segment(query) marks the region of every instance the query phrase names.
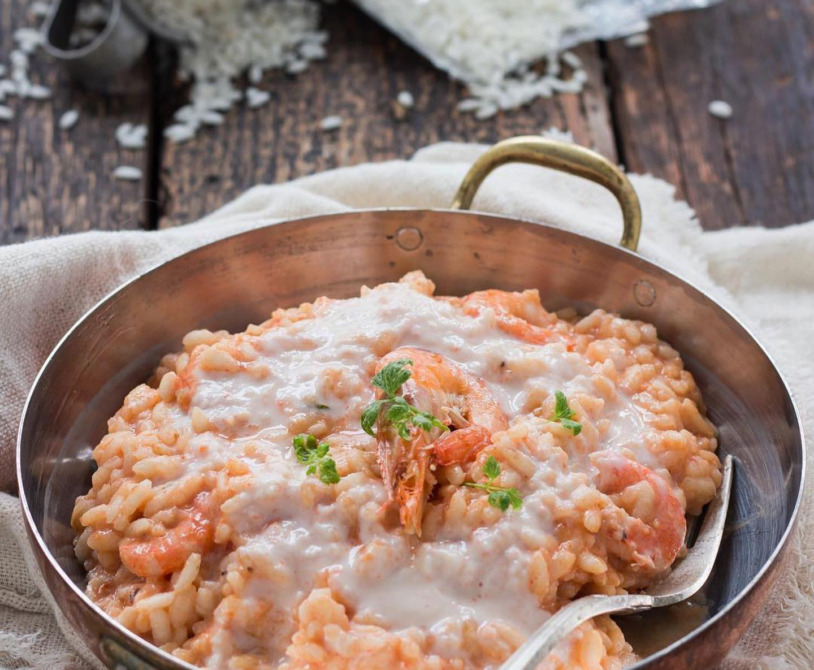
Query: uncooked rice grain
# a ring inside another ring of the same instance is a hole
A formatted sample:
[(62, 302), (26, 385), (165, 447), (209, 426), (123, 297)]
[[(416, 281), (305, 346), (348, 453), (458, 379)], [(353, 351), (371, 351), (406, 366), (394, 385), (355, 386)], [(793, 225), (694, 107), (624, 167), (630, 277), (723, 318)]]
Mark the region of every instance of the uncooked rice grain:
[(34, 100), (42, 100), (49, 99), (52, 95), (51, 89), (45, 86), (37, 84), (33, 84), (28, 87), (27, 96), (28, 97)]
[(72, 128), (77, 122), (79, 118), (79, 113), (75, 110), (68, 110), (61, 115), (59, 120), (58, 125), (61, 130), (68, 130)]
[(185, 142), (193, 138), (197, 127), (190, 124), (173, 124), (164, 129), (164, 137), (177, 144)]
[(48, 15), (49, 9), (49, 4), (40, 0), (36, 0), (30, 4), (30, 11), (32, 15), (36, 18), (43, 18)]
[(27, 54), (32, 54), (44, 41), (44, 36), (42, 31), (32, 28), (24, 27), (16, 30), (13, 35), (14, 39), (18, 43), (18, 48)]
[(263, 75), (262, 68), (254, 64), (249, 70), (247, 78), (251, 84), (258, 84), (262, 81)]
[(143, 173), (139, 167), (122, 165), (124, 166), (118, 166), (113, 172), (114, 178), (124, 181), (137, 181), (142, 179)]
[(722, 120), (726, 120), (732, 117), (733, 113), (733, 107), (728, 103), (721, 100), (716, 100), (709, 103), (708, 110), (711, 115)]
[(320, 123), (320, 129), (327, 132), (336, 130), (342, 127), (343, 121), (342, 117), (337, 115), (332, 115), (323, 118)]
[(649, 41), (649, 37), (647, 33), (636, 33), (638, 34), (631, 35), (624, 39), (624, 44), (628, 47), (633, 48), (637, 48), (645, 46)]
[(411, 92), (404, 90), (398, 93), (397, 100), (399, 104), (406, 108), (412, 108), (414, 105), (414, 98)]
[(269, 102), (271, 97), (270, 93), (267, 91), (261, 90), (254, 87), (248, 87), (246, 90), (246, 104), (251, 108), (257, 108), (262, 106)]
[(124, 148), (131, 149), (143, 149), (146, 145), (146, 139), (148, 131), (146, 124), (134, 124), (126, 122), (119, 125), (114, 133), (118, 144)]

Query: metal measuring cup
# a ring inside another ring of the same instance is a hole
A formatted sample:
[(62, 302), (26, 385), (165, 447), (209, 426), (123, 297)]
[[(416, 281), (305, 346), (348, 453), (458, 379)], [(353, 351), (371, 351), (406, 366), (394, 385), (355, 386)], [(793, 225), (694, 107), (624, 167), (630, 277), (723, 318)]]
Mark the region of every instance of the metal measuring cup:
[(77, 47), (72, 47), (70, 40), (75, 25), (77, 13), (82, 0), (53, 0), (43, 26), (45, 51), (64, 64), (72, 76), (93, 87), (103, 87), (112, 76), (132, 66), (144, 53), (151, 35), (178, 45), (190, 42), (186, 36), (159, 25), (148, 16), (137, 0), (111, 0), (110, 13), (104, 28), (89, 42)]

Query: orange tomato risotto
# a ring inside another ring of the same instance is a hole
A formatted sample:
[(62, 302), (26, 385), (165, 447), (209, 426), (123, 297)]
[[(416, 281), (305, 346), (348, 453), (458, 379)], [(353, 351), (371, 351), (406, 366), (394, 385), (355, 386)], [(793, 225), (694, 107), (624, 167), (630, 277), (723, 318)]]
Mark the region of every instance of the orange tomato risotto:
[[(538, 292), (481, 291), (461, 298), (434, 297), (434, 284), (418, 271), (345, 300), (318, 298), (314, 303), (275, 312), (268, 321), (238, 334), (194, 330), (183, 339), (184, 352), (164, 356), (151, 381), (129, 393), (94, 452), (93, 488), (75, 504), (76, 554), (87, 570), (87, 593), (103, 610), (143, 638), (188, 663), (215, 669), (285, 668), (495, 668), (554, 611), (577, 596), (638, 590), (663, 577), (684, 549), (685, 514), (698, 514), (721, 484), (715, 429), (706, 416), (697, 386), (675, 350), (658, 339), (654, 326), (597, 310), (581, 319), (572, 309), (552, 314), (541, 306)], [(612, 670), (636, 660), (618, 627), (607, 617), (598, 617), (564, 639), (541, 667)]]

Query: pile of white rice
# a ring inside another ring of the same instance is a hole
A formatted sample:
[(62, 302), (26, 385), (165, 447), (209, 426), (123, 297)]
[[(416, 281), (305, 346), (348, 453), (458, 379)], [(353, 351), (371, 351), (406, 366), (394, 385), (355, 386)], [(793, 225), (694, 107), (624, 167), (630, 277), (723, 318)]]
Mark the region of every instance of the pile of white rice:
[[(271, 94), (258, 88), (265, 70), (282, 68), (292, 74), (304, 71), (312, 61), (324, 58), (327, 33), (318, 30), (320, 14), (317, 0), (140, 0), (145, 10), (157, 23), (187, 38), (188, 44), (181, 48), (180, 77), (193, 82), (189, 103), (176, 111), (173, 125), (165, 130), (166, 137), (175, 142), (190, 140), (203, 125), (217, 125), (223, 122), (223, 113), (243, 99), (253, 109), (270, 102)], [(19, 28), (14, 32), (15, 47), (8, 56), (8, 66), (0, 62), (0, 121), (10, 121), (15, 111), (5, 103), (11, 98), (42, 100), (51, 96), (50, 88), (29, 81), (29, 62), (43, 42), (43, 36), (36, 26), (43, 21), (49, 6), (41, 0), (36, 0), (28, 6), (32, 26)], [(73, 46), (90, 42), (104, 25), (109, 9), (105, 0), (84, 0), (80, 6), (72, 41)], [(135, 141), (124, 123), (117, 131), (117, 139), (123, 147), (131, 149), (144, 148), (144, 138)], [(80, 120), (76, 110), (65, 110), (65, 121), (59, 125), (62, 130), (68, 131)], [(246, 72), (251, 84), (244, 92), (235, 86), (235, 80)], [(142, 135), (143, 126), (131, 128)]]
[[(563, 72), (559, 53), (564, 33), (583, 27), (588, 19), (578, 0), (435, 0), (426, 3), (413, 0), (355, 0), (359, 5), (440, 66), (468, 85), (472, 96), (459, 104), (462, 111), (473, 111), (478, 118), (488, 118), (501, 109), (516, 108), (538, 97), (548, 97), (558, 92), (580, 92), (587, 76), (574, 54), (564, 53), (567, 76)], [(182, 49), (181, 76), (195, 80), (190, 103), (176, 113), (176, 124), (166, 130), (167, 137), (176, 142), (190, 139), (201, 125), (222, 123), (220, 114), (243, 96), (233, 85), (234, 79), (248, 69), (251, 86), (244, 94), (249, 107), (260, 107), (270, 100), (267, 92), (256, 88), (265, 69), (282, 68), (293, 74), (305, 70), (310, 61), (324, 57), (327, 34), (318, 30), (319, 6), (311, 0), (139, 0), (155, 21), (190, 38), (192, 44)], [(543, 73), (531, 70), (529, 65), (544, 59), (547, 63)]]
[[(586, 18), (577, 0), (447, 0), (427, 2), (408, 0), (355, 0), (358, 4), (443, 68), (469, 85), (472, 97), (460, 103), (460, 110), (474, 112), (478, 118), (487, 118), (500, 109), (516, 108), (540, 96), (580, 91), (587, 77), (577, 58), (568, 52), (562, 59), (557, 55), (563, 32), (585, 24)], [(173, 124), (164, 130), (167, 138), (175, 143), (192, 139), (201, 127), (222, 124), (224, 113), (241, 100), (254, 109), (271, 102), (271, 93), (259, 87), (266, 69), (283, 69), (292, 75), (304, 71), (312, 61), (326, 57), (327, 32), (319, 30), (320, 8), (318, 0), (138, 0), (153, 20), (171, 31), (185, 36), (189, 42), (181, 48), (180, 77), (192, 82), (189, 102), (176, 111)], [(27, 82), (27, 59), (43, 40), (34, 27), (18, 30), (20, 48), (12, 54), (16, 81), (6, 80), (0, 88), (0, 105), (4, 94), (35, 97), (45, 92)], [(106, 8), (97, 0), (84, 0), (81, 9), (86, 13), (102, 14)], [(41, 20), (46, 7), (40, 1), (31, 4), (32, 17)], [(89, 22), (80, 20), (83, 42), (91, 39)], [(543, 73), (531, 70), (530, 63), (548, 60)], [(247, 72), (249, 86), (242, 91), (235, 81)], [(561, 74), (561, 62), (567, 64), (568, 76)], [(11, 118), (11, 108), (0, 110)]]
[[(559, 92), (578, 93), (588, 77), (576, 56), (567, 52), (560, 58), (564, 35), (585, 28), (591, 19), (579, 0), (434, 0), (430, 3), (413, 0), (353, 0), (439, 67), (468, 85), (472, 97), (458, 104), (461, 111), (473, 111), (478, 118), (488, 118), (499, 110), (519, 107), (538, 97), (548, 97)], [(546, 64), (542, 72), (532, 70), (530, 65), (542, 61)], [(563, 72), (562, 62), (569, 72)]]
[[(577, 56), (563, 48), (588, 39), (607, 39), (646, 29), (646, 15), (672, 9), (710, 4), (716, 0), (653, 0), (646, 4), (626, 0), (360, 0), (353, 1), (439, 67), (467, 84), (471, 96), (459, 103), (458, 108), (484, 120), (501, 110), (521, 107), (536, 98), (581, 91), (588, 77)], [(304, 71), (312, 61), (326, 58), (327, 33), (319, 29), (320, 0), (137, 0), (156, 23), (188, 40), (181, 48), (180, 77), (192, 83), (189, 102), (175, 112), (172, 124), (163, 131), (170, 142), (190, 141), (202, 127), (223, 124), (223, 114), (240, 101), (253, 110), (273, 101), (271, 91), (262, 89), (263, 71), (280, 68), (293, 75)], [(43, 39), (35, 26), (49, 9), (43, 0), (36, 0), (29, 5), (32, 26), (18, 29), (14, 34), (15, 46), (6, 64), (0, 63), (0, 122), (12, 120), (15, 110), (7, 104), (9, 98), (41, 100), (51, 96), (51, 90), (28, 79), (29, 63)], [(92, 39), (109, 10), (108, 0), (83, 0), (75, 37), (84, 43)], [(398, 97), (398, 119), (415, 103), (408, 90)], [(329, 116), (318, 125), (325, 133), (341, 128), (342, 118)], [(65, 133), (78, 122), (75, 110), (59, 110), (68, 114), (59, 126)], [(646, 35), (638, 33), (629, 45), (636, 48), (646, 43)], [(144, 140), (121, 141), (126, 148), (142, 148)], [(245, 73), (249, 85), (236, 85)]]
[[(223, 122), (222, 113), (244, 97), (249, 107), (256, 108), (269, 102), (271, 94), (256, 87), (262, 79), (264, 69), (283, 69), (292, 74), (304, 71), (311, 61), (324, 58), (327, 33), (318, 30), (320, 6), (312, 0), (148, 0), (139, 1), (156, 22), (189, 38), (190, 44), (181, 48), (180, 76), (193, 82), (190, 102), (175, 113), (175, 124), (165, 129), (165, 135), (171, 140), (178, 142), (190, 139), (201, 125), (217, 125)], [(247, 71), (251, 85), (243, 94), (234, 84), (234, 80)]]

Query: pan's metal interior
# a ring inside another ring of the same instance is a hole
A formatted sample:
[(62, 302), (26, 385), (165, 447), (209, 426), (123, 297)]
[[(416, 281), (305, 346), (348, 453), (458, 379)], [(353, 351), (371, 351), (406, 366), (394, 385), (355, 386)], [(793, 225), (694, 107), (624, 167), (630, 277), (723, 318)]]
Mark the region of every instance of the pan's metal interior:
[[(318, 217), (255, 230), (203, 247), (152, 271), (109, 297), (73, 329), (47, 363), (30, 397), (21, 432), (19, 462), (22, 492), (44, 551), (40, 561), (48, 582), (74, 624), (82, 627), (87, 640), (95, 646), (93, 637), (110, 626), (80, 593), (83, 576), (72, 551), (69, 518), (75, 497), (88, 489), (92, 464), (88, 452), (105, 432), (106, 419), (115, 412), (127, 391), (147, 377), (162, 354), (179, 348), (182, 335), (196, 327), (238, 330), (263, 319), (276, 307), (294, 305), (323, 294), (342, 298), (357, 294), (360, 286), (396, 279), (408, 270), (421, 269), (437, 283), (439, 293), (457, 295), (488, 287), (511, 289), (538, 287), (548, 309), (574, 304), (582, 313), (596, 306), (655, 323), (661, 336), (680, 351), (702, 390), (712, 419), (721, 429), (721, 449), (736, 456), (736, 477), (732, 507), (719, 560), (701, 601), (663, 614), (647, 614), (623, 623), (631, 639), (655, 640), (654, 622), (661, 621), (661, 648), (728, 608), (771, 560), (792, 521), (799, 497), (803, 470), (803, 448), (797, 416), (786, 386), (763, 351), (739, 324), (699, 291), (629, 252), (548, 227), (471, 213), (391, 210)], [(172, 666), (164, 653), (146, 653), (154, 665)], [(644, 662), (657, 668), (666, 651)]]

